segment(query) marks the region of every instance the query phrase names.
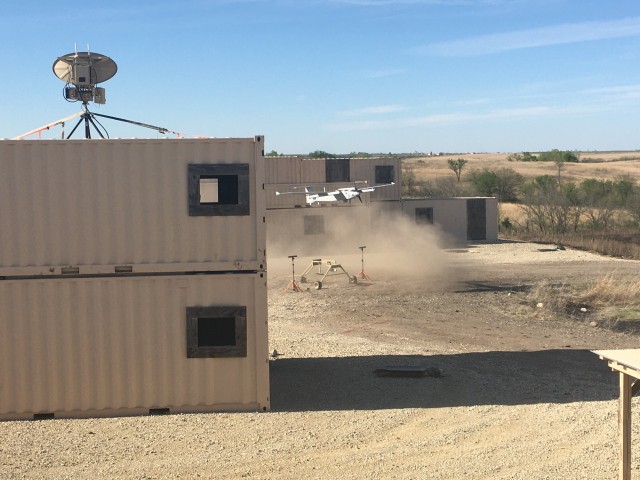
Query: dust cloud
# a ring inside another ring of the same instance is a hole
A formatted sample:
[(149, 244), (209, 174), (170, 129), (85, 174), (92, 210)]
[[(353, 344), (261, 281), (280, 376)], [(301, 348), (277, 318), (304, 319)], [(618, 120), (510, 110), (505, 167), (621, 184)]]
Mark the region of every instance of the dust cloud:
[[(445, 249), (454, 246), (452, 240), (443, 235), (435, 225), (418, 225), (412, 222), (412, 218), (393, 212), (371, 212), (371, 217), (346, 208), (317, 208), (325, 216), (324, 233), (313, 235), (289, 235), (281, 228), (270, 230), (268, 225), (267, 260), (270, 279), (292, 277), (291, 255), (295, 255), (295, 273), (297, 278), (309, 267), (314, 259), (322, 259), (325, 266), (327, 260), (334, 260), (344, 268), (350, 276), (358, 276), (363, 271), (373, 280), (416, 282), (423, 286), (448, 278), (452, 275)], [(318, 272), (323, 272), (327, 269), (316, 266), (308, 274), (309, 281), (314, 282)], [(347, 277), (332, 279), (332, 283), (347, 282)], [(358, 247), (365, 246), (364, 252)]]

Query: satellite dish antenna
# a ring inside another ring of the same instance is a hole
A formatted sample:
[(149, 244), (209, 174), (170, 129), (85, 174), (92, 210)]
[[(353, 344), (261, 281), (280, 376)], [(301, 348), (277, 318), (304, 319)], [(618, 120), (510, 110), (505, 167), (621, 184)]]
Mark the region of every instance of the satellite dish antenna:
[(77, 52), (64, 55), (60, 57), (54, 62), (53, 67), (54, 74), (63, 81), (77, 85), (97, 84), (108, 80), (116, 74), (117, 70), (117, 66), (114, 60), (105, 55), (89, 52)]
[(106, 103), (105, 89), (96, 85), (112, 78), (117, 73), (117, 65), (112, 59), (105, 55), (88, 51), (70, 53), (57, 58), (52, 68), (55, 75), (66, 83), (63, 96), (69, 101), (81, 101), (85, 106), (92, 101), (98, 104)]
[(91, 135), (90, 127), (93, 126), (102, 139), (109, 136), (106, 130), (95, 117), (107, 118), (155, 130), (163, 134), (167, 133), (183, 135), (166, 128), (122, 118), (90, 112), (88, 108), (88, 103), (104, 104), (106, 100), (104, 88), (96, 86), (113, 77), (117, 71), (117, 65), (110, 57), (101, 54), (88, 51), (84, 52), (74, 52), (58, 57), (53, 64), (53, 73), (60, 79), (65, 82), (64, 96), (67, 101), (82, 101), (82, 112), (73, 115), (14, 138), (21, 139), (34, 133), (39, 133), (56, 125), (62, 125), (64, 130), (65, 122), (79, 115), (80, 118), (66, 139), (70, 138), (80, 125), (84, 122), (85, 132), (85, 138), (90, 139)]

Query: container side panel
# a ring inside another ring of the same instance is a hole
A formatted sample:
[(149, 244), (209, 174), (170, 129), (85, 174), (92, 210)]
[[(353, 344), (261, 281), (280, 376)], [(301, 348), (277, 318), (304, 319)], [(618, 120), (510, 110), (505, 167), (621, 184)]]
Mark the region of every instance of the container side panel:
[[(195, 140), (0, 141), (0, 237), (3, 247), (0, 251), (0, 269), (5, 267), (170, 264), (202, 262), (241, 262), (264, 263), (263, 246), (258, 243), (264, 236), (264, 167), (260, 165), (262, 144), (253, 139)], [(189, 164), (245, 164), (249, 166), (249, 215), (189, 216), (188, 170)]]
[(301, 184), (327, 183), (326, 174), (326, 163), (324, 159), (315, 159), (311, 160), (302, 160), (301, 175)]
[[(125, 411), (133, 409), (167, 408), (180, 410), (231, 405), (268, 407), (268, 353), (265, 273), (251, 274), (82, 279), (0, 280), (0, 326), (4, 334), (0, 337), (0, 418), (26, 414), (66, 412)], [(207, 307), (211, 306), (246, 306), (246, 356), (233, 358), (187, 358), (186, 307)]]
[(395, 183), (395, 185), (388, 186), (377, 189), (369, 194), (370, 201), (377, 201), (400, 200), (401, 194), (401, 162), (399, 158), (389, 157), (381, 158), (352, 158), (350, 164), (352, 181), (366, 181), (369, 186), (373, 186), (382, 184)]
[(301, 171), (302, 165), (302, 160), (298, 157), (281, 157), (265, 156), (264, 160), (266, 168), (265, 177), (266, 184), (279, 184), (283, 183), (298, 184), (302, 181)]

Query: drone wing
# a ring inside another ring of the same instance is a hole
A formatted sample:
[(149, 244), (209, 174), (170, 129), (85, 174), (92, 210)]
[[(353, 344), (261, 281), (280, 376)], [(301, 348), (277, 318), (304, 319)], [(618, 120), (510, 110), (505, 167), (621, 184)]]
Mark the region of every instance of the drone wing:
[(387, 184), (376, 185), (368, 188), (370, 188), (374, 190), (378, 188), (389, 186), (391, 186), (395, 185), (395, 182), (391, 182)]
[(303, 187), (292, 187), (295, 189), (305, 189), (302, 191), (296, 191), (282, 192), (276, 191), (275, 194), (277, 196), (291, 194), (308, 194), (310, 191), (310, 187), (305, 186)]
[(361, 188), (357, 188), (354, 190), (360, 193), (367, 193), (375, 191), (375, 189), (383, 187), (395, 185), (395, 182), (391, 182), (391, 183), (379, 185), (372, 186), (368, 186)]

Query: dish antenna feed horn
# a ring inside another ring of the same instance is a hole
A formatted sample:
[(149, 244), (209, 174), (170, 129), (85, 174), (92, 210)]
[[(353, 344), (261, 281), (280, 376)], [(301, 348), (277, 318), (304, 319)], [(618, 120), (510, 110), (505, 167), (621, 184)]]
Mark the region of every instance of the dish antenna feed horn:
[(101, 138), (105, 138), (106, 130), (94, 117), (103, 117), (157, 130), (161, 133), (174, 133), (165, 128), (116, 117), (89, 112), (88, 105), (91, 101), (97, 104), (106, 104), (105, 88), (96, 86), (112, 78), (117, 73), (117, 65), (110, 57), (98, 53), (86, 51), (88, 52), (74, 52), (58, 57), (52, 67), (55, 75), (66, 83), (62, 94), (66, 100), (72, 102), (82, 102), (83, 111), (79, 114), (80, 119), (66, 139), (70, 138), (81, 123), (84, 122), (86, 138), (91, 138), (90, 126), (93, 126)]

